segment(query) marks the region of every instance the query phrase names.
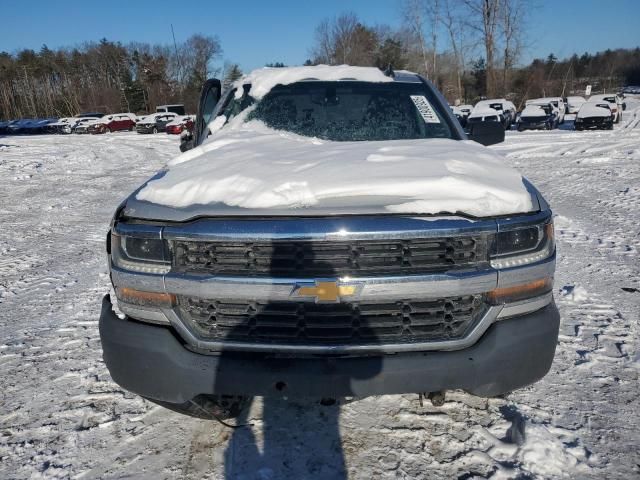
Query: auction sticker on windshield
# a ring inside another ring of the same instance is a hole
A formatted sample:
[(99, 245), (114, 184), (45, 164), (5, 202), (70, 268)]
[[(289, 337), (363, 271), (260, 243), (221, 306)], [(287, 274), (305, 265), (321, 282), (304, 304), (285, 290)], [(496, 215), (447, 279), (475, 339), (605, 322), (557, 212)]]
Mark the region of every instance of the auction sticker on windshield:
[(425, 96), (411, 95), (410, 97), (417, 109), (420, 114), (426, 123), (441, 123), (439, 118), (429, 103)]

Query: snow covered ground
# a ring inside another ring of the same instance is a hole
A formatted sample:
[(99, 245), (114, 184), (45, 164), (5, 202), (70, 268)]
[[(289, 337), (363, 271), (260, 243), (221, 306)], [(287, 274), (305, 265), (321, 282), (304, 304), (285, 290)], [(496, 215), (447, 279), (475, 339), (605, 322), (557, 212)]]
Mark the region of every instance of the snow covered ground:
[(178, 152), (177, 138), (166, 135), (113, 134), (93, 136), (0, 137), (0, 478), (232, 478), (245, 479), (318, 478), (387, 479), (408, 478), (631, 478), (640, 475), (639, 325), (640, 299), (640, 103), (631, 103), (623, 122), (610, 132), (508, 132), (505, 144), (494, 147), (539, 187), (554, 208), (559, 253), (555, 295), (562, 315), (561, 335), (552, 371), (540, 382), (503, 399), (483, 400), (458, 392), (449, 393), (444, 407), (420, 406), (417, 395), (368, 398), (339, 407), (289, 401), (254, 401), (246, 421), (253, 425), (235, 430), (172, 413), (119, 389), (111, 380), (102, 360), (97, 326), (101, 296), (110, 290), (103, 247), (110, 216), (122, 198)]

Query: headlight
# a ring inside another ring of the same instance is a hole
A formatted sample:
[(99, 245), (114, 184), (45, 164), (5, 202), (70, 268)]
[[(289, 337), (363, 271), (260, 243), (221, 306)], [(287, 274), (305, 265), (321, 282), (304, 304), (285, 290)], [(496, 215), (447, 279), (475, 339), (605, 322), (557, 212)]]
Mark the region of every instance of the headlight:
[(522, 266), (543, 260), (551, 256), (555, 251), (554, 231), (552, 221), (541, 225), (537, 225), (518, 228), (501, 232), (495, 235), (493, 253), (491, 260), (492, 267), (499, 269)]
[(157, 238), (149, 238), (120, 235), (112, 233), (111, 240), (111, 254), (114, 265), (122, 269), (145, 273), (160, 274), (165, 274), (169, 272), (171, 264), (171, 255), (167, 241)]

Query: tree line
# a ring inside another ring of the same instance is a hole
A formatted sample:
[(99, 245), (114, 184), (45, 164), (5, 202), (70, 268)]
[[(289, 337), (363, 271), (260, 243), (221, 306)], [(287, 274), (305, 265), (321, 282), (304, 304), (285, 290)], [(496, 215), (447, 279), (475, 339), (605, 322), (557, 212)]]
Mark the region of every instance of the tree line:
[(146, 43), (131, 43), (127, 45), (103, 39), (98, 42), (90, 42), (75, 48), (50, 49), (45, 45), (38, 51), (25, 49), (12, 54), (0, 51), (0, 119), (55, 117), (70, 116), (85, 111), (117, 112), (121, 111), (139, 113), (154, 112), (157, 105), (167, 103), (184, 103), (188, 112), (195, 112), (202, 83), (209, 77), (223, 74), (229, 79), (237, 78), (242, 74), (237, 65), (225, 63), (223, 67), (211, 67), (222, 55), (222, 47), (217, 37), (195, 34), (182, 43), (171, 45), (153, 45)]

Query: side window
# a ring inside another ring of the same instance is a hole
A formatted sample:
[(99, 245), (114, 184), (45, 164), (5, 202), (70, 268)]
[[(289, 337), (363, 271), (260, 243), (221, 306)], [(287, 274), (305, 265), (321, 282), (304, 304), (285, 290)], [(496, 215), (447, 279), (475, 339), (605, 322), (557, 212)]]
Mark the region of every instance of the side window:
[(205, 124), (209, 124), (212, 119), (213, 113), (218, 101), (218, 98), (216, 94), (213, 90), (209, 90), (205, 99), (203, 103), (202, 113), (203, 119)]

